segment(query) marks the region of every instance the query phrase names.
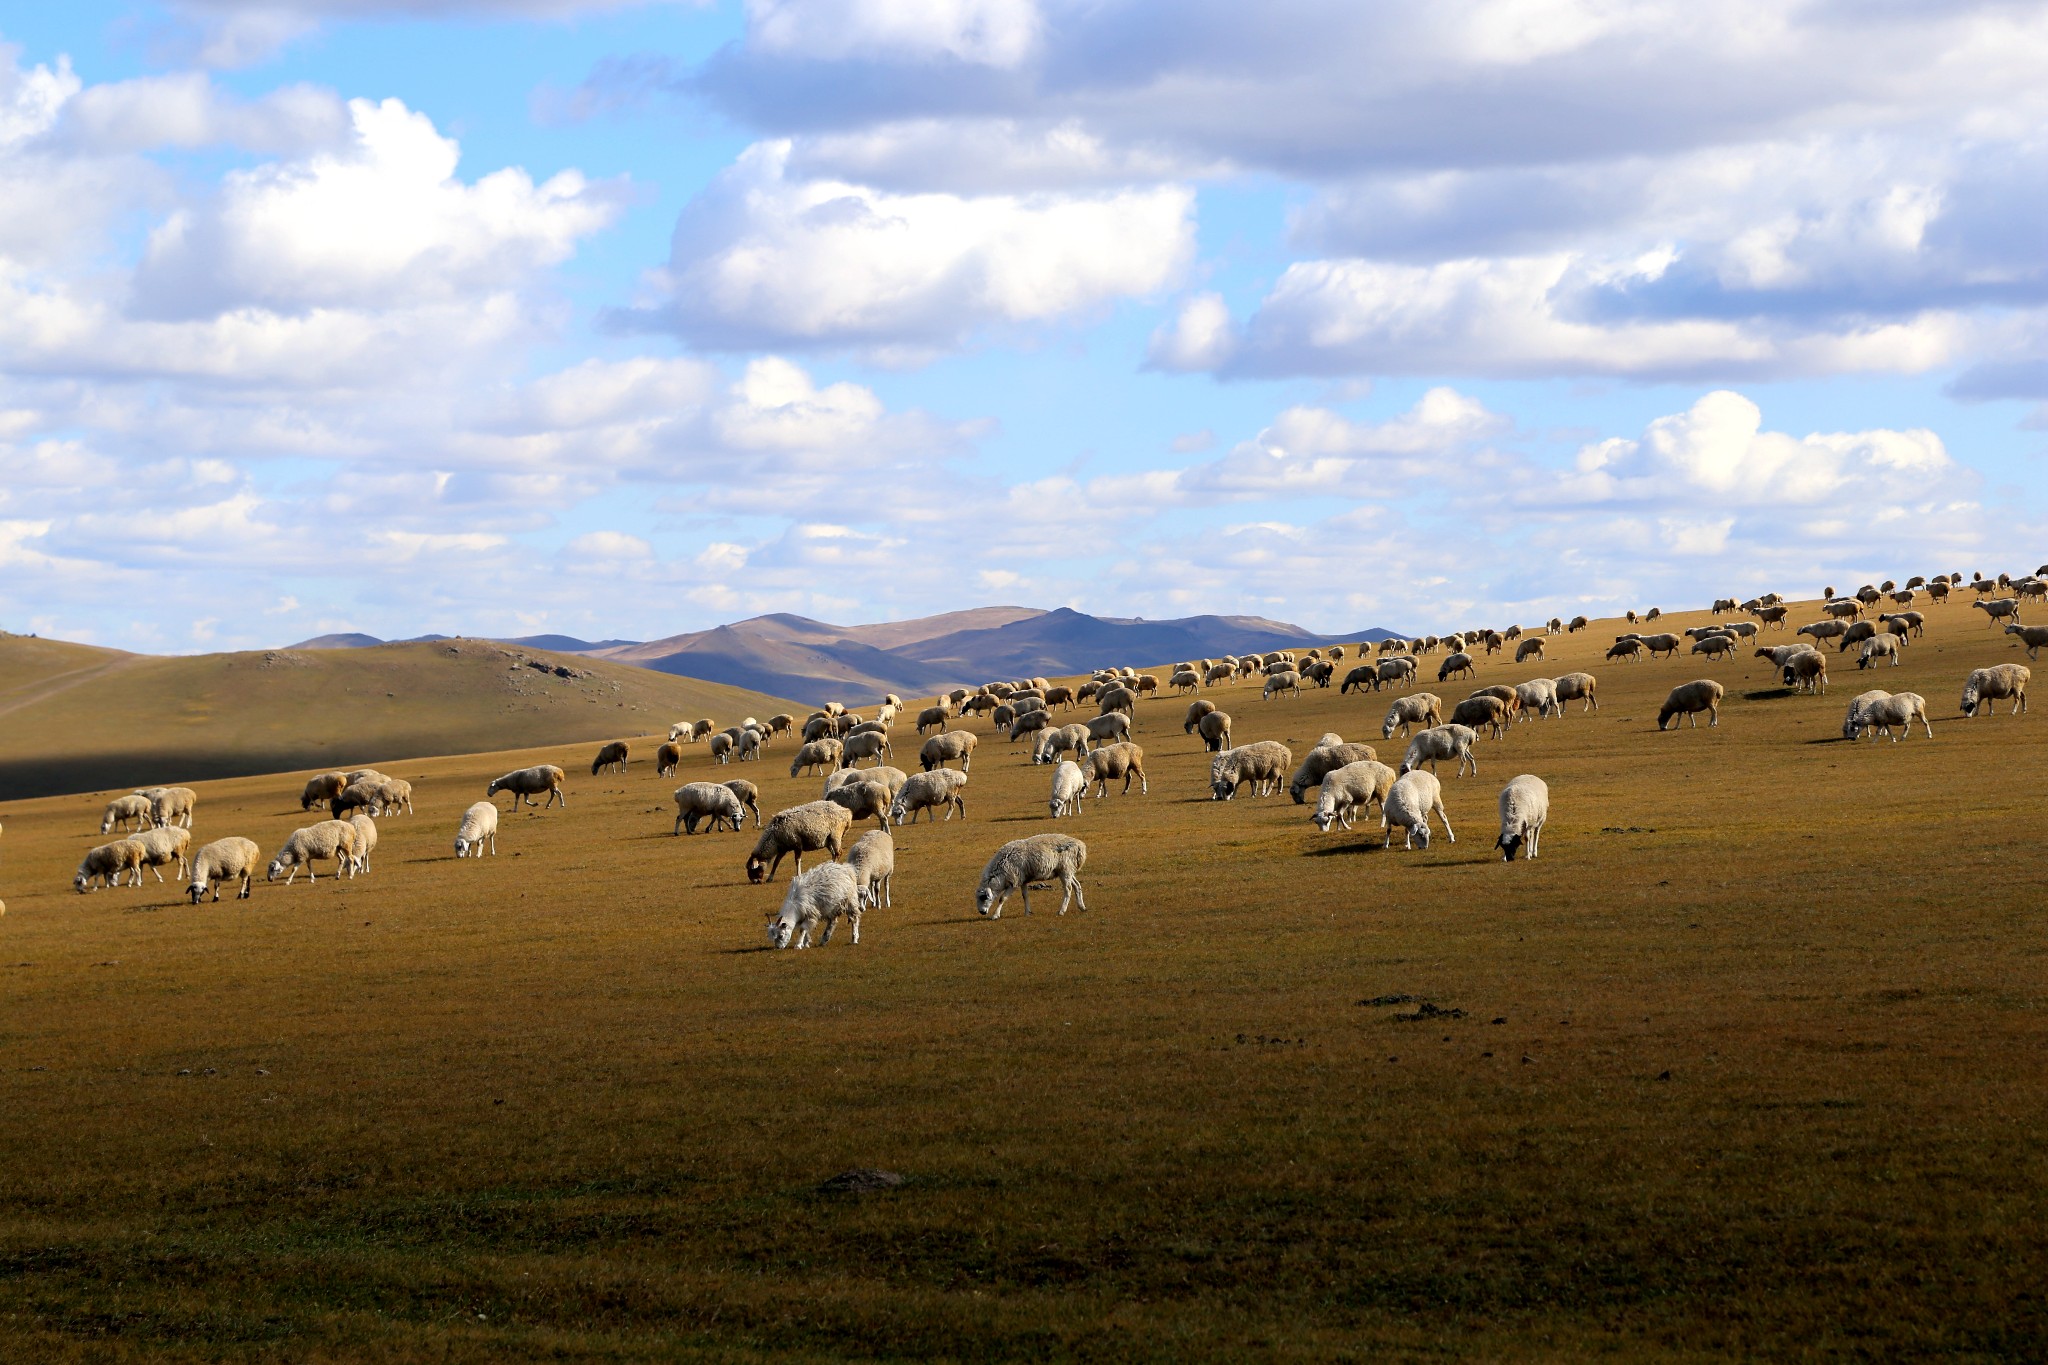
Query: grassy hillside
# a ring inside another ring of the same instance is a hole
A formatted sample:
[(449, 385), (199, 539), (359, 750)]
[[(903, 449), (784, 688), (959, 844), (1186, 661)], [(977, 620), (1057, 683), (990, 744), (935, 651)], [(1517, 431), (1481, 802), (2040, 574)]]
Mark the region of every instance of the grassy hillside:
[(394, 645), (343, 651), (274, 651), (181, 657), (129, 655), (14, 636), (0, 637), (0, 675), (10, 690), (0, 693), (0, 792), (10, 796), (107, 789), (305, 768), (354, 766), (407, 756), (489, 751), (542, 743), (582, 743), (660, 732), (675, 720), (709, 715), (723, 723), (796, 707), (754, 692), (617, 665), (470, 640)]
[[(1047, 771), (983, 728), (964, 821), (899, 828), (894, 907), (869, 913), (861, 944), (767, 952), (761, 925), (787, 888), (744, 883), (752, 831), (671, 839), (671, 787), (647, 765), (592, 781), (585, 746), (405, 762), (420, 813), (387, 821), (371, 874), (193, 908), (159, 886), (75, 896), (68, 878), (96, 834), (97, 803), (79, 796), (0, 805), (0, 983), (0, 1354), (22, 1359), (664, 1360), (871, 1357), (1187, 1359), (2035, 1356), (2048, 1336), (2048, 952), (2041, 933), (2048, 715), (1960, 720), (1955, 697), (1971, 666), (2023, 657), (1960, 603), (1874, 679), (1839, 659), (1828, 696), (1786, 696), (1759, 661), (1602, 664), (1613, 625), (1557, 642), (1542, 668), (1482, 660), (1479, 684), (1587, 667), (1601, 678), (1601, 710), (1527, 724), (1479, 745), (1479, 777), (1441, 776), (1457, 842), (1383, 853), (1377, 828), (1320, 835), (1287, 797), (1214, 803), (1178, 699), (1140, 705), (1152, 792), (1093, 803), (1063, 827), (1088, 840), (1087, 912), (974, 916), (976, 874), (1002, 841), (1047, 829)], [(1387, 695), (1261, 701), (1248, 685), (1215, 691), (1239, 737), (1308, 746), (1326, 729), (1377, 744)], [(506, 815), (497, 858), (452, 860), (455, 821), (496, 772), (541, 758), (574, 766), (567, 810)], [(204, 784), (196, 834), (248, 834), (269, 851), (298, 823), (296, 774)], [(1927, 695), (1937, 738), (1850, 745), (1837, 737), (1848, 697), (1870, 684)], [(1554, 812), (1539, 862), (1503, 865), (1491, 850), (1499, 786), (1520, 771), (1549, 781)], [(787, 776), (787, 743), (740, 771), (691, 750), (681, 778), (750, 777), (771, 810), (816, 796), (819, 780)], [(1702, 675), (1730, 688), (1720, 726), (1656, 733), (1655, 708), (1672, 684)], [(819, 1181), (867, 1165), (903, 1173), (902, 1189), (855, 1199), (818, 1194)]]

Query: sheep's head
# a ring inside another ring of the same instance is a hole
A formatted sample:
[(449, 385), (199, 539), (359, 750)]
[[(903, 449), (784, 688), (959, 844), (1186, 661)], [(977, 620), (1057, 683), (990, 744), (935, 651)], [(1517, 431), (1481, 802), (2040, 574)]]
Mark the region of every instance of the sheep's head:
[(1972, 685), (1964, 690), (1961, 700), (1961, 711), (1967, 717), (1973, 716), (1979, 704), (1980, 698), (1978, 689)]
[(189, 898), (192, 904), (199, 904), (204, 897), (206, 886), (202, 881), (195, 880), (187, 888)]
[(759, 884), (766, 881), (768, 876), (768, 866), (766, 862), (757, 856), (750, 856), (746, 864), (747, 875), (750, 883)]
[(794, 931), (794, 917), (779, 911), (767, 918), (767, 937), (772, 948), (779, 949), (787, 948)]
[(1425, 815), (1411, 830), (1410, 834), (1414, 843), (1423, 850), (1427, 850), (1430, 842), (1430, 827)]
[(1500, 848), (1503, 852), (1504, 861), (1512, 862), (1524, 842), (1523, 834), (1517, 832), (1510, 834), (1503, 834), (1497, 838), (1496, 847)]
[(265, 880), (274, 882), (278, 877), (286, 871), (286, 865), (281, 857), (269, 863)]
[(459, 858), (468, 856), (471, 845), (468, 839), (458, 836), (454, 841), (455, 856)]
[(986, 883), (978, 888), (976, 895), (976, 906), (978, 913), (985, 917), (992, 917), (1000, 912), (1001, 901), (994, 887)]

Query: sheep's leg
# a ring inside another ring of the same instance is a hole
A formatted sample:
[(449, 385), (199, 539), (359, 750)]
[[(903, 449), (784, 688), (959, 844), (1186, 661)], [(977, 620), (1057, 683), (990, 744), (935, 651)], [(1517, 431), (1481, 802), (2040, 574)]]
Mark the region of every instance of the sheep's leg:
[(857, 909), (849, 913), (851, 943), (858, 946), (860, 939), (860, 928), (861, 912)]
[(1435, 807), (1435, 813), (1443, 825), (1445, 834), (1448, 841), (1454, 844), (1456, 839), (1445, 810), (1439, 800)]

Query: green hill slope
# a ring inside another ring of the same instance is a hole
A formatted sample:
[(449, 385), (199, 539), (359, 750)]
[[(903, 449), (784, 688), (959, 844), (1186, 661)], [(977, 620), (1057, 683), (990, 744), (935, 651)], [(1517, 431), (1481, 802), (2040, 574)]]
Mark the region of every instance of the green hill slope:
[(0, 797), (13, 798), (333, 766), (355, 766), (420, 755), (479, 752), (660, 734), (675, 720), (708, 716), (722, 723), (801, 707), (738, 688), (592, 660), (471, 640), (389, 645), (346, 651), (273, 651), (181, 657), (135, 655), (26, 637), (0, 636)]

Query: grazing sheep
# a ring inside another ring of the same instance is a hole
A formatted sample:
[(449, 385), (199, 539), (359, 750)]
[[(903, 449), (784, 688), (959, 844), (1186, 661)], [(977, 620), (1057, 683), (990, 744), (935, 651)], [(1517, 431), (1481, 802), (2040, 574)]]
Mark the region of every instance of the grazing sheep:
[(1851, 702), (1843, 724), (1844, 739), (1854, 740), (1868, 729), (1874, 742), (1879, 732), (1889, 735), (1894, 743), (1898, 742), (1900, 729), (1909, 734), (1912, 720), (1917, 717), (1925, 727), (1928, 739), (1933, 739), (1924, 698), (1914, 693), (1889, 694), (1879, 689), (1862, 693)]
[(1727, 612), (1732, 612), (1736, 610), (1738, 605), (1736, 600), (1732, 598), (1719, 598), (1714, 600), (1711, 611), (1717, 615)]
[(843, 767), (852, 768), (859, 759), (869, 759), (873, 765), (879, 765), (884, 756), (893, 756), (893, 750), (886, 733), (868, 731), (849, 735), (843, 743), (841, 760)]
[(377, 785), (379, 799), (373, 813), (384, 814), (413, 813), (411, 782), (400, 779), (384, 778)]
[(310, 810), (314, 806), (330, 802), (349, 785), (346, 776), (339, 772), (330, 772), (316, 776), (308, 781), (302, 790), (301, 805), (302, 811)]
[(376, 820), (364, 812), (357, 812), (349, 817), (349, 822), (356, 828), (358, 841), (353, 867), (357, 873), (368, 872), (369, 858), (377, 846), (379, 835)]
[(1418, 841), (1422, 849), (1427, 850), (1431, 835), (1429, 816), (1434, 813), (1443, 824), (1447, 841), (1455, 843), (1455, 836), (1442, 803), (1441, 785), (1437, 777), (1429, 772), (1404, 769), (1382, 801), (1382, 828), (1387, 832), (1383, 847), (1390, 848), (1394, 828), (1404, 830), (1404, 849), (1413, 849)]
[(1917, 611), (1904, 612), (1880, 615), (1880, 622), (1886, 626), (1895, 634), (1902, 634), (1914, 637), (1925, 637), (1924, 614)]
[(74, 889), (80, 893), (95, 889), (92, 884), (96, 878), (108, 889), (120, 885), (126, 874), (132, 872), (139, 884), (140, 871), (145, 854), (144, 846), (133, 837), (92, 848), (78, 867), (74, 880)]
[(673, 774), (679, 766), (682, 754), (681, 747), (673, 742), (665, 742), (658, 747), (656, 754), (657, 776), (668, 776)]
[(920, 762), (923, 769), (929, 771), (939, 768), (949, 761), (959, 761), (962, 774), (970, 771), (972, 757), (978, 742), (977, 737), (970, 731), (952, 731), (935, 735), (925, 742), (920, 751)]
[(1804, 654), (1817, 652), (1813, 647), (1803, 643), (1768, 647), (1761, 647), (1754, 651), (1753, 657), (1769, 659), (1772, 670), (1782, 670), (1792, 659)]
[(1214, 702), (1202, 699), (1190, 703), (1184, 717), (1184, 734), (1192, 734), (1203, 716), (1214, 712), (1217, 708)]
[(1133, 713), (1137, 698), (1136, 694), (1126, 687), (1113, 687), (1105, 690), (1097, 694), (1098, 710), (1100, 714), (1106, 714), (1111, 711), (1121, 710), (1127, 713)]
[(833, 785), (826, 794), (825, 799), (845, 807), (856, 820), (872, 817), (876, 819), (878, 827), (885, 827), (894, 796), (888, 785), (863, 779)]
[(1218, 710), (1202, 717), (1197, 727), (1206, 751), (1216, 753), (1228, 748), (1231, 742), (1231, 732), (1232, 720), (1228, 713)]
[(105, 808), (100, 832), (104, 835), (111, 832), (118, 826), (125, 828), (131, 826), (138, 831), (149, 827), (152, 807), (151, 799), (138, 794), (131, 794), (113, 799)]
[[(1085, 756), (1088, 746), (1089, 730), (1087, 725), (1077, 723), (1064, 726), (1049, 727), (1041, 731), (1033, 749), (1031, 760), (1034, 765), (1052, 763), (1064, 755), (1072, 754), (1076, 759)], [(1115, 719), (1128, 724), (1127, 718), (1116, 712)], [(1105, 717), (1095, 717), (1097, 721), (1109, 719)]]
[(1172, 674), (1169, 680), (1169, 686), (1177, 692), (1191, 695), (1200, 689), (1200, 676), (1192, 671), (1179, 671)]
[(590, 775), (595, 776), (615, 765), (620, 773), (626, 772), (630, 749), (627, 741), (613, 741), (602, 746), (593, 760)]
[(1900, 637), (1888, 634), (1883, 634), (1864, 641), (1860, 651), (1857, 666), (1859, 670), (1875, 666), (1876, 659), (1889, 658), (1893, 667), (1900, 666)]
[(1008, 729), (1008, 739), (1013, 743), (1026, 734), (1035, 734), (1049, 727), (1050, 723), (1050, 714), (1041, 708), (1017, 715), (1011, 722)]
[(267, 880), (272, 881), (289, 870), (287, 885), (291, 885), (302, 866), (307, 870), (311, 881), (317, 881), (316, 861), (330, 858), (337, 863), (335, 876), (354, 876), (359, 837), (356, 827), (350, 821), (331, 819), (295, 831), (286, 841), (268, 867)]
[(1783, 665), (1781, 673), (1784, 686), (1818, 695), (1826, 692), (1827, 678), (1825, 655), (1809, 650), (1794, 655)]
[(1438, 762), (1454, 758), (1458, 760), (1457, 776), (1463, 777), (1468, 766), (1475, 776), (1478, 770), (1472, 747), (1479, 737), (1474, 730), (1462, 724), (1450, 723), (1435, 726), (1417, 733), (1411, 741), (1399, 769), (1403, 774), (1418, 770), (1426, 764), (1433, 774)]
[(1833, 619), (1843, 621), (1852, 621), (1860, 618), (1863, 610), (1862, 604), (1854, 599), (1840, 599), (1824, 603), (1822, 609), (1827, 616)]
[(916, 722), (916, 733), (921, 736), (933, 728), (944, 733), (953, 714), (950, 705), (940, 704), (924, 708), (920, 712)]
[(164, 883), (161, 867), (175, 863), (181, 880), (187, 876), (187, 857), (191, 836), (188, 830), (181, 827), (160, 826), (130, 837), (144, 849), (143, 856), (134, 873), (134, 884), (141, 885), (143, 869), (153, 872), (160, 884)]
[(1680, 685), (1671, 691), (1659, 713), (1658, 728), (1661, 732), (1676, 716), (1685, 715), (1693, 728), (1697, 727), (1696, 714), (1703, 711), (1710, 715), (1710, 727), (1718, 725), (1718, 707), (1726, 693), (1723, 685), (1711, 679), (1702, 679)]
[(723, 732), (709, 736), (707, 743), (714, 764), (724, 765), (729, 763), (737, 746), (735, 738)]
[(1562, 707), (1558, 698), (1556, 681), (1539, 678), (1516, 684), (1515, 689), (1519, 710), (1518, 719), (1523, 721), (1552, 716), (1562, 717)]
[(1250, 782), (1255, 796), (1265, 796), (1278, 792), (1293, 762), (1293, 753), (1285, 744), (1268, 740), (1226, 750), (1216, 754), (1211, 763), (1212, 800), (1231, 801), (1242, 784)]
[[(2026, 689), (2031, 677), (2031, 670), (2022, 665), (2008, 663), (1974, 670), (1969, 676), (1961, 697), (1961, 708), (1965, 716), (1973, 718), (1981, 704), (2009, 698), (2013, 700), (2012, 713), (2016, 714), (2027, 710)], [(1985, 706), (1987, 714), (1995, 714), (1995, 704)]]
[(734, 757), (737, 762), (760, 761), (760, 752), (766, 740), (761, 732), (752, 728), (743, 728), (735, 738)]
[(1378, 686), (1377, 669), (1372, 663), (1366, 663), (1354, 667), (1348, 671), (1340, 685), (1340, 695), (1348, 694), (1355, 688), (1362, 692), (1368, 689), (1377, 690)]
[(1149, 794), (1149, 786), (1143, 766), (1144, 750), (1134, 743), (1122, 742), (1098, 747), (1087, 755), (1089, 780), (1098, 784), (1097, 798), (1106, 796), (1109, 782), (1119, 777), (1123, 779), (1123, 794), (1127, 794), (1133, 778), (1139, 782), (1141, 794)]
[(853, 816), (847, 807), (822, 799), (780, 811), (768, 821), (746, 863), (746, 870), (750, 883), (770, 882), (784, 856), (794, 854), (797, 875), (803, 872), (802, 860), (804, 852), (825, 851), (835, 863), (842, 854), (844, 837), (851, 827)]
[(1931, 601), (1937, 604), (1944, 604), (1951, 594), (1952, 586), (1949, 582), (1936, 580), (1927, 586), (1927, 591)]
[(1643, 645), (1648, 651), (1652, 658), (1663, 656), (1675, 657), (1682, 642), (1681, 637), (1671, 633), (1640, 636)]
[(1412, 686), (1417, 679), (1419, 666), (1412, 656), (1401, 655), (1376, 661), (1375, 691), (1385, 685), (1398, 682), (1404, 686)]
[(221, 883), (240, 881), (236, 899), (251, 899), (254, 872), (261, 863), (260, 849), (253, 841), (239, 837), (228, 837), (202, 846), (191, 860), (188, 895), (195, 906), (210, 893), (211, 900), (219, 902)]
[(1709, 635), (1695, 641), (1690, 652), (1694, 654), (1707, 654), (1711, 659), (1734, 653), (1738, 645), (1733, 635)]
[(1567, 633), (1574, 633), (1586, 629), (1590, 624), (1588, 618), (1583, 615), (1577, 615), (1568, 623)]
[[(730, 790), (740, 802), (743, 808), (753, 813), (757, 830), (762, 826), (762, 820), (759, 802), (759, 789), (753, 782), (742, 779), (733, 779), (722, 784)], [(884, 769), (883, 771), (895, 773), (900, 782), (901, 774), (893, 769)], [(869, 775), (873, 775), (873, 769)]]
[(851, 926), (852, 942), (858, 945), (860, 920), (866, 897), (858, 875), (852, 869), (835, 862), (793, 876), (780, 909), (767, 918), (767, 939), (776, 950), (789, 947), (793, 936), (797, 949), (808, 949), (811, 933), (821, 922), (825, 925), (819, 946), (828, 944), (840, 918), (845, 917)]
[(1555, 681), (1560, 714), (1569, 700), (1584, 699), (1583, 712), (1599, 708), (1596, 694), (1597, 680), (1594, 675), (1582, 672), (1575, 672), (1559, 676)]
[(1235, 666), (1228, 663), (1218, 663), (1208, 668), (1203, 675), (1203, 681), (1205, 685), (1214, 686), (1230, 680), (1236, 671)]
[(1376, 752), (1369, 744), (1345, 742), (1331, 734), (1311, 750), (1294, 772), (1289, 788), (1289, 795), (1294, 804), (1305, 804), (1307, 793), (1312, 789), (1319, 788), (1328, 774), (1353, 763), (1378, 760)]
[(493, 798), (500, 791), (510, 791), (514, 796), (513, 806), (515, 810), (521, 805), (535, 805), (534, 796), (546, 791), (548, 798), (542, 809), (552, 807), (558, 798), (566, 809), (566, 794), (562, 786), (566, 776), (562, 768), (552, 765), (538, 765), (506, 774), (490, 783), (486, 795)]
[(678, 722), (672, 725), (668, 733), (668, 740), (694, 743), (708, 735), (716, 728), (714, 722), (708, 719), (701, 719), (694, 722)]
[(1495, 846), (1503, 851), (1504, 861), (1512, 862), (1517, 850), (1527, 843), (1527, 859), (1532, 860), (1539, 856), (1540, 835), (1548, 817), (1549, 797), (1547, 785), (1535, 775), (1523, 774), (1512, 779), (1502, 790), (1499, 797), (1501, 831)]
[(1838, 651), (1844, 653), (1850, 646), (1859, 644), (1875, 636), (1879, 632), (1876, 623), (1868, 621), (1859, 621), (1847, 627), (1837, 639)]
[(2020, 600), (2015, 597), (2008, 597), (1976, 602), (1971, 605), (1977, 609), (1985, 611), (1992, 625), (2005, 620), (2017, 622), (2021, 619), (2019, 614)]
[(1443, 682), (1454, 676), (1472, 677), (1477, 674), (1474, 661), (1470, 655), (1461, 650), (1447, 656), (1439, 667), (1438, 682)]
[(1515, 652), (1515, 662), (1521, 663), (1531, 659), (1540, 659), (1544, 658), (1545, 642), (1541, 637), (1531, 637), (1520, 641)]
[(1782, 630), (1786, 628), (1785, 624), (1790, 608), (1785, 605), (1767, 605), (1757, 609), (1754, 614), (1767, 627), (1774, 625)]
[(1398, 733), (1405, 735), (1409, 733), (1411, 726), (1428, 727), (1442, 724), (1441, 701), (1435, 694), (1423, 692), (1395, 699), (1382, 725), (1383, 739), (1391, 739)]
[(492, 857), (496, 855), (495, 840), (499, 820), (498, 809), (492, 801), (479, 801), (466, 810), (456, 832), (454, 843), (455, 856), (459, 858), (484, 856), (486, 844)]
[(908, 777), (891, 802), (889, 813), (890, 822), (900, 826), (907, 820), (914, 824), (920, 811), (926, 812), (928, 822), (937, 822), (940, 808), (946, 811), (945, 819), (950, 821), (956, 813), (964, 820), (965, 812), (963, 790), (968, 781), (966, 772), (937, 767)]
[(808, 770), (814, 769), (830, 772), (840, 767), (844, 747), (840, 740), (832, 738), (822, 738), (802, 745), (792, 760), (788, 773), (793, 778)]
[(192, 789), (183, 787), (166, 787), (155, 791), (151, 799), (150, 819), (156, 827), (177, 824), (184, 828), (190, 829), (198, 795)]
[(1475, 730), (1488, 730), (1495, 739), (1504, 735), (1508, 717), (1508, 707), (1500, 697), (1491, 695), (1476, 695), (1459, 702), (1453, 709), (1449, 719), (1451, 724), (1469, 727)]
[[(1123, 712), (1112, 712), (1089, 719), (1082, 728), (1090, 745), (1129, 741), (1131, 732), (1131, 718)], [(1070, 726), (1064, 728), (1071, 730), (1076, 727)]]
[(1052, 817), (1056, 819), (1071, 813), (1080, 813), (1088, 785), (1088, 779), (1079, 765), (1071, 760), (1062, 760), (1057, 767), (1053, 779), (1049, 804)]
[(1643, 656), (1644, 646), (1639, 637), (1630, 636), (1618, 640), (1606, 653), (1606, 659), (1610, 661), (1621, 659), (1639, 660)]
[(1374, 760), (1360, 760), (1335, 769), (1326, 774), (1319, 787), (1319, 797), (1312, 819), (1319, 831), (1327, 833), (1334, 822), (1347, 830), (1353, 828), (1353, 814), (1376, 803), (1383, 804), (1397, 777), (1392, 769)]
[(1836, 638), (1846, 633), (1852, 627), (1846, 622), (1834, 618), (1801, 626), (1797, 631), (1796, 635), (1812, 637), (1816, 644), (1822, 641)]
[(1564, 623), (1562, 618), (1553, 616), (1545, 625), (1545, 631), (1547, 635), (1554, 635), (1564, 633)]
[(1058, 914), (1065, 915), (1070, 901), (1082, 911), (1087, 909), (1079, 875), (1086, 861), (1087, 847), (1081, 840), (1060, 834), (1042, 834), (1006, 843), (989, 861), (981, 875), (976, 894), (977, 912), (992, 920), (999, 918), (1010, 894), (1021, 892), (1025, 913), (1030, 914), (1029, 891), (1033, 885), (1048, 886), (1057, 881), (1064, 892)]
[(708, 832), (717, 832), (722, 822), (736, 831), (743, 826), (745, 809), (739, 795), (725, 784), (706, 782), (691, 782), (674, 790), (673, 799), (678, 812), (672, 831), (672, 838), (685, 832), (695, 835), (699, 821), (708, 820)]
[(868, 908), (892, 906), (892, 885), (894, 869), (894, 839), (884, 830), (870, 831), (856, 841), (847, 854), (845, 866), (852, 871), (864, 894)]
[(1262, 694), (1262, 700), (1270, 700), (1277, 691), (1299, 697), (1300, 674), (1290, 668), (1273, 673), (1267, 677)]

